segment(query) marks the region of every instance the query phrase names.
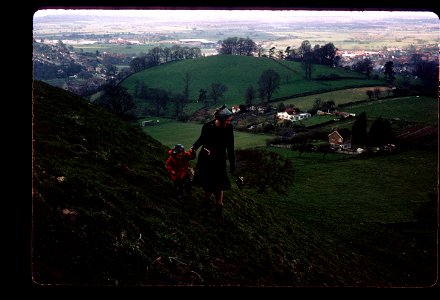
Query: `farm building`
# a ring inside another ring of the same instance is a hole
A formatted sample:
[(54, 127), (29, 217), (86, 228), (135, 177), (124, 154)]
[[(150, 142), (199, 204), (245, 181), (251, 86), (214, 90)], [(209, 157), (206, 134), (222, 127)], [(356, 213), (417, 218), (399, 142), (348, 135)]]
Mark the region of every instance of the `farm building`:
[(311, 116), (311, 114), (310, 113), (306, 113), (294, 114), (286, 112), (278, 112), (277, 114), (277, 118), (282, 119), (289, 120), (293, 122), (294, 122), (310, 118)]
[(328, 135), (329, 143), (332, 147), (344, 149), (351, 148), (351, 134), (350, 130), (346, 128), (341, 128), (343, 129), (339, 129), (335, 130), (329, 134)]

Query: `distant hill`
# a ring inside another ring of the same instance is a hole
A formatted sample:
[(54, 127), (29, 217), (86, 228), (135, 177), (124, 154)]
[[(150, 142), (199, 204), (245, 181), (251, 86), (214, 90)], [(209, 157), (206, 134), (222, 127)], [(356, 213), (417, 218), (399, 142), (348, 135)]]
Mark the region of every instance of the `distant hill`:
[[(184, 79), (186, 74), (190, 74), (189, 95), (190, 102), (194, 102), (198, 99), (200, 89), (210, 90), (211, 83), (220, 83), (226, 86), (227, 90), (219, 102), (231, 105), (245, 104), (245, 90), (251, 85), (257, 92), (259, 78), (265, 70), (272, 69), (280, 75), (281, 80), (279, 90), (273, 95), (272, 100), (285, 99), (302, 95), (306, 95), (345, 88), (380, 85), (385, 83), (381, 80), (367, 79), (365, 75), (352, 71), (320, 65), (313, 65), (312, 80), (306, 80), (301, 63), (290, 61), (277, 61), (270, 58), (229, 55), (217, 55), (195, 59), (177, 61), (146, 69), (130, 76), (120, 83), (132, 94), (135, 94), (136, 82), (141, 83), (150, 88), (160, 88), (175, 93), (183, 93), (184, 87)], [(194, 106), (193, 111), (201, 107), (201, 103)], [(260, 102), (257, 95), (254, 104)], [(134, 98), (138, 103), (145, 100)]]

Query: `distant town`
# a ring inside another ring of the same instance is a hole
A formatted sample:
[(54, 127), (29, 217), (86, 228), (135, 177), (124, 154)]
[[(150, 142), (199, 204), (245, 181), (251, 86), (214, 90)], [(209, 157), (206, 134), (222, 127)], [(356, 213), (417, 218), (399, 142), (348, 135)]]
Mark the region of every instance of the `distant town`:
[[(438, 62), (438, 19), (381, 19), (375, 22), (361, 20), (354, 22), (344, 22), (338, 19), (329, 19), (319, 24), (316, 19), (300, 19), (296, 22), (281, 20), (255, 22), (243, 21), (230, 22), (184, 21), (174, 20), (167, 23), (156, 23), (140, 18), (121, 19), (106, 17), (98, 18), (90, 16), (66, 16), (60, 15), (34, 18), (34, 51), (33, 55), (34, 77), (86, 97), (94, 93), (103, 85), (111, 81), (119, 81), (135, 71), (130, 65), (135, 58), (146, 54), (153, 49), (157, 51), (181, 52), (185, 48), (192, 53), (185, 58), (218, 55), (224, 39), (235, 37), (246, 37), (255, 42), (257, 49), (252, 55), (280, 60), (286, 59), (292, 51), (301, 47), (302, 42), (307, 41), (313, 49), (331, 42), (335, 48), (333, 67), (351, 69), (368, 57), (371, 62), (372, 74), (382, 73), (387, 61), (392, 61), (395, 74), (409, 77), (414, 75), (414, 68), (418, 62)], [(170, 61), (166, 57), (161, 63)]]
[[(43, 75), (37, 71), (36, 77), (42, 79), (65, 78), (60, 87), (81, 95), (87, 95), (110, 80), (121, 79), (130, 73), (129, 67), (130, 61), (136, 57), (129, 54), (124, 54), (106, 51), (86, 52), (80, 47), (86, 45), (141, 45), (140, 40), (128, 40), (120, 38), (101, 40), (55, 40), (35, 39), (33, 60), (35, 64), (39, 64), (47, 67), (52, 66), (77, 66), (64, 71), (62, 67), (51, 75)], [(413, 47), (407, 49), (387, 48), (379, 51), (357, 50), (336, 50), (336, 55), (339, 59), (334, 66), (351, 69), (355, 64), (368, 57), (372, 63), (373, 71), (381, 72), (386, 62), (390, 60), (394, 61), (394, 71), (401, 76), (411, 76), (414, 68), (414, 58), (423, 61), (438, 61), (438, 54), (433, 47)], [(203, 39), (181, 39), (165, 41), (170, 45), (175, 45), (185, 47), (200, 48), (202, 56), (217, 55), (222, 42), (216, 42)], [(281, 49), (273, 58), (278, 59), (283, 59), (285, 49)], [(260, 48), (267, 49), (268, 44), (257, 44)], [(269, 50), (261, 52), (261, 56), (268, 56)], [(117, 65), (126, 67), (117, 67)]]

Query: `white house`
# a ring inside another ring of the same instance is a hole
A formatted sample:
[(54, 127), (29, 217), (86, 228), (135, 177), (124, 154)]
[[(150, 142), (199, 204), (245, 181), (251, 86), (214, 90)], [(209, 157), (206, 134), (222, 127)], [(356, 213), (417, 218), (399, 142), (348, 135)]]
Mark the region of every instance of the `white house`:
[(293, 122), (294, 122), (310, 118), (312, 114), (308, 113), (292, 114), (290, 114), (286, 112), (278, 112), (277, 114), (277, 118), (282, 119), (289, 120)]

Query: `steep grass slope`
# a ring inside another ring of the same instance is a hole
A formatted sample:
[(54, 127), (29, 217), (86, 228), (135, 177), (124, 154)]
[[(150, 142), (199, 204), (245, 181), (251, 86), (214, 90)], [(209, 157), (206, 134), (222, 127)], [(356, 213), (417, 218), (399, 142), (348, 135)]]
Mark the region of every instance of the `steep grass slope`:
[[(34, 82), (33, 99), (33, 179), (31, 259), (33, 280), (37, 284), (74, 285), (166, 286), (185, 285), (220, 286), (287, 286), (300, 287), (371, 286), (375, 287), (418, 286), (425, 287), (435, 281), (435, 255), (431, 228), (419, 239), (419, 234), (432, 226), (411, 222), (411, 235), (401, 229), (373, 222), (356, 223), (356, 218), (341, 205), (334, 211), (319, 203), (319, 197), (312, 197), (306, 204), (300, 193), (308, 193), (302, 186), (319, 195), (319, 180), (312, 186), (310, 174), (294, 180), (296, 193), (284, 198), (274, 193), (268, 195), (258, 194), (248, 188), (240, 190), (235, 186), (224, 195), (225, 220), (216, 218), (210, 210), (203, 210), (202, 192), (198, 187), (182, 201), (176, 200), (164, 166), (167, 148), (137, 128), (116, 118), (106, 111), (73, 94), (40, 82)], [(346, 160), (332, 165), (326, 164), (320, 157), (321, 169), (317, 163), (311, 165), (314, 171), (325, 177), (333, 168), (344, 167)], [(306, 162), (294, 168), (306, 168), (311, 162)], [(290, 201), (295, 196), (299, 201)]]
[[(113, 285), (271, 285), (323, 284), (322, 275), (315, 275), (296, 240), (304, 229), (282, 212), (248, 197), (235, 187), (225, 193), (225, 221), (218, 220), (210, 213), (202, 210), (201, 191), (196, 188), (192, 196), (179, 203), (173, 196), (172, 185), (165, 172), (164, 161), (167, 148), (135, 128), (79, 97), (41, 82), (34, 82), (33, 161), (32, 274), (36, 284)], [(335, 283), (332, 278), (325, 276), (328, 284)]]

